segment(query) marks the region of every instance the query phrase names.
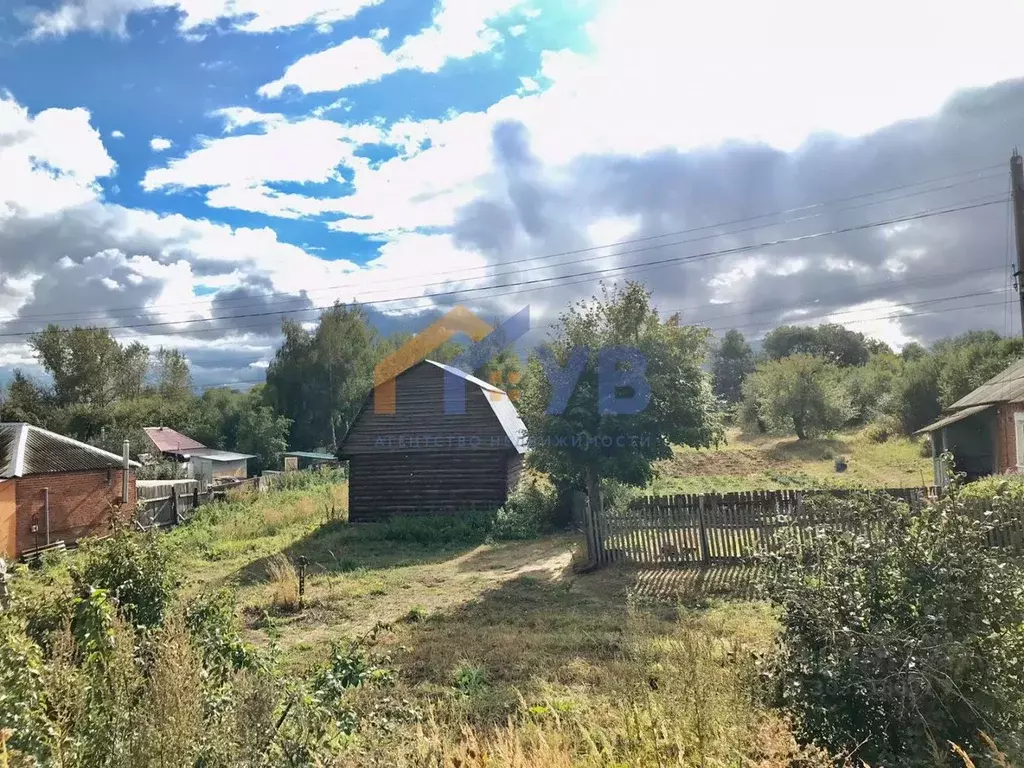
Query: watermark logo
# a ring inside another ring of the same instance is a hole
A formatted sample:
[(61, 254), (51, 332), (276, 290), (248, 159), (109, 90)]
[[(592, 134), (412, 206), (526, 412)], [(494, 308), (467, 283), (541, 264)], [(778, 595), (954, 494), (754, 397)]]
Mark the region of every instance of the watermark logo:
[[(462, 371), (476, 371), (530, 330), (530, 312), (528, 305), (493, 328), (464, 307), (455, 307), (377, 365), (374, 372), (374, 413), (394, 415), (396, 408), (396, 377), (425, 358), (435, 349), (459, 332), (469, 336), (474, 343), (453, 360), (450, 367)], [(647, 360), (638, 349), (627, 346), (609, 346), (597, 351), (598, 412), (602, 415), (631, 415), (643, 411), (650, 401), (651, 389), (646, 377)], [(550, 415), (563, 415), (590, 358), (591, 350), (582, 346), (573, 350), (565, 364), (561, 366), (548, 349), (542, 348), (538, 353), (546, 376), (551, 384), (551, 395), (546, 411)], [(444, 380), (444, 415), (460, 415), (466, 412), (465, 377), (453, 371), (447, 371)], [(503, 397), (502, 393), (488, 392), (495, 401)], [(513, 388), (509, 398), (516, 399), (518, 394)], [(513, 385), (519, 381), (516, 376), (510, 378)]]

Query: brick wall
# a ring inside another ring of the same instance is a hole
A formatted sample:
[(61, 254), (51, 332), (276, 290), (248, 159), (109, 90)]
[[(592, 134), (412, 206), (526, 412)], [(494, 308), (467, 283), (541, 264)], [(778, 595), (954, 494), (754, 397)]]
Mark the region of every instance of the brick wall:
[(1005, 403), (997, 406), (996, 427), (996, 473), (1003, 474), (1008, 472), (1017, 473), (1017, 466), (1016, 433), (1014, 415), (1018, 413), (1024, 413), (1024, 403)]
[[(136, 497), (135, 474), (131, 471), (129, 481), (129, 497), (127, 506), (121, 506), (122, 470), (117, 469), (31, 475), (16, 480), (17, 547), (20, 552), (46, 543), (45, 488), (49, 488), (50, 542), (62, 540), (69, 543), (86, 536), (107, 534), (110, 529), (110, 503), (119, 508), (122, 519), (130, 520), (133, 514)], [(38, 536), (30, 530), (33, 523), (39, 526)]]

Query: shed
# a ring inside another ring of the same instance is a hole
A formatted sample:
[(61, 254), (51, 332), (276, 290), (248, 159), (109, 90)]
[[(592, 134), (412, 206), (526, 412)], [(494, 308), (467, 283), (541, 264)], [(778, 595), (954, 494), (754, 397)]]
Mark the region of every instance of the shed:
[[(426, 359), (395, 376), (393, 412), (389, 414), (390, 406), (377, 408), (373, 391), (368, 397), (340, 445), (338, 457), (349, 462), (349, 518), (353, 521), (379, 520), (398, 515), (429, 515), (474, 508), (492, 508), (502, 505), (521, 474), (526, 446), (526, 429), (507, 393), (458, 369)], [(454, 377), (465, 392), (465, 413), (445, 413), (445, 378)]]
[[(336, 455), (327, 452), (305, 451), (290, 451), (282, 454), (285, 470), (288, 471), (290, 463), (294, 463), (294, 469), (301, 470), (323, 466), (336, 466), (340, 463)], [(288, 462), (291, 458), (295, 462)]]
[(135, 470), (138, 463), (71, 438), (25, 423), (0, 423), (0, 554), (14, 557), (24, 552), (62, 541), (69, 545), (81, 538), (109, 532), (112, 509), (129, 521), (133, 513), (136, 496)]
[(206, 448), (206, 446), (190, 437), (168, 427), (161, 426), (157, 427), (143, 427), (144, 431), (158, 453), (167, 458), (182, 460), (182, 456), (189, 451)]
[(968, 480), (994, 474), (1018, 473), (1024, 470), (1024, 359), (1016, 362), (947, 408), (942, 418), (920, 430), (915, 434), (928, 434), (931, 440), (935, 480), (936, 485), (945, 485), (947, 481), (939, 456), (947, 451), (953, 455), (956, 471), (965, 473)]
[(188, 476), (199, 481), (200, 489), (204, 491), (211, 484), (227, 480), (240, 480), (248, 477), (248, 460), (256, 457), (253, 455), (207, 448), (201, 448), (184, 452), (182, 456), (188, 461)]

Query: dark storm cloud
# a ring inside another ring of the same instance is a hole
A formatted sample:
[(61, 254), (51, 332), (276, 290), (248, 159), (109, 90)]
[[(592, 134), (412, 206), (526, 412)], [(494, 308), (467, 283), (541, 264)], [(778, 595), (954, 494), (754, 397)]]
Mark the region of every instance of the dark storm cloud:
[[(686, 319), (719, 328), (739, 326), (752, 336), (789, 318), (793, 309), (806, 308), (812, 317), (878, 299), (911, 304), (912, 313), (899, 322), (905, 334), (928, 341), (971, 328), (1007, 328), (1003, 305), (969, 308), (973, 304), (1000, 302), (1002, 294), (923, 304), (934, 299), (1005, 287), (1008, 206), (1004, 203), (922, 219), (889, 228), (872, 228), (658, 268), (645, 267), (645, 263), (870, 224), (932, 210), (995, 200), (1007, 191), (1008, 155), (1024, 138), (1024, 80), (958, 94), (934, 117), (905, 121), (857, 139), (828, 135), (813, 136), (794, 153), (734, 142), (692, 152), (661, 151), (638, 157), (590, 156), (555, 176), (537, 163), (522, 125), (500, 125), (492, 139), (502, 181), (458, 214), (454, 235), (461, 247), (476, 247), (498, 262), (508, 262), (590, 244), (587, 227), (605, 218), (632, 219), (637, 223), (631, 238), (657, 238), (614, 250), (651, 249), (598, 260), (588, 264), (557, 265), (586, 255), (523, 265), (545, 269), (520, 272), (526, 278), (571, 274), (614, 266), (630, 267), (624, 275), (646, 282), (662, 310), (688, 308)], [(702, 228), (992, 166), (986, 171), (791, 213), (694, 231)], [(593, 283), (523, 294), (522, 300), (557, 307), (594, 291)], [(731, 302), (712, 307), (712, 298)]]

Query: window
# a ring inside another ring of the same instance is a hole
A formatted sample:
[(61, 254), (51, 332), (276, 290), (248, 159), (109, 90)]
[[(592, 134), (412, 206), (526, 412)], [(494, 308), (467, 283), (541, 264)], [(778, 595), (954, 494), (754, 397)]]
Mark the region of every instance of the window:
[(1014, 413), (1016, 455), (1016, 462), (1018, 469), (1024, 469), (1024, 413)]

